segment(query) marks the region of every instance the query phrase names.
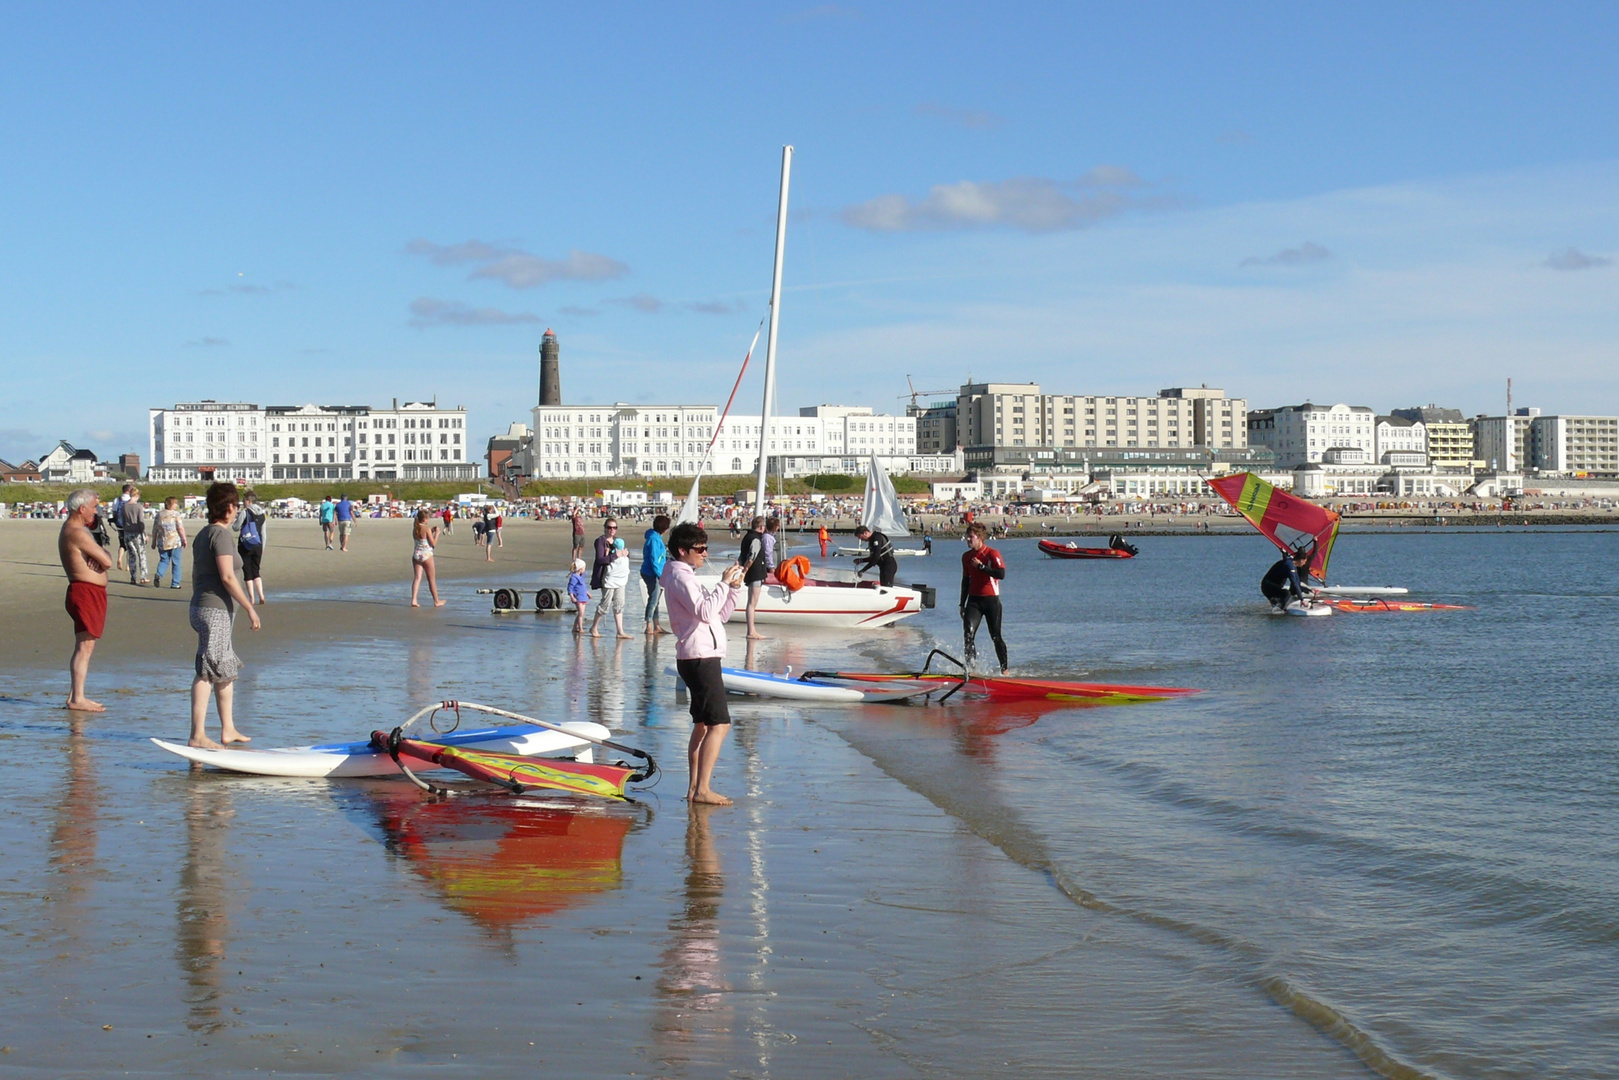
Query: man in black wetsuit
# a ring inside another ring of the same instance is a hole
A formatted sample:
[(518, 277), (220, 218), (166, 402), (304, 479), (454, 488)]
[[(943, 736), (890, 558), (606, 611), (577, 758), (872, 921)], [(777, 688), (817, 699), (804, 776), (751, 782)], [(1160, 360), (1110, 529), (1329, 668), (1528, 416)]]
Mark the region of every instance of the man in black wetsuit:
[(891, 541), (883, 532), (873, 530), (863, 525), (855, 530), (855, 537), (866, 545), (868, 550), (867, 556), (856, 569), (859, 574), (875, 566), (879, 569), (879, 581), (882, 586), (889, 587), (893, 585), (897, 574), (897, 561)]
[(1260, 587), (1262, 593), (1275, 609), (1284, 609), (1292, 601), (1304, 600), (1304, 587), (1301, 576), (1307, 571), (1313, 550), (1306, 547), (1285, 556), (1272, 566), (1262, 580)]

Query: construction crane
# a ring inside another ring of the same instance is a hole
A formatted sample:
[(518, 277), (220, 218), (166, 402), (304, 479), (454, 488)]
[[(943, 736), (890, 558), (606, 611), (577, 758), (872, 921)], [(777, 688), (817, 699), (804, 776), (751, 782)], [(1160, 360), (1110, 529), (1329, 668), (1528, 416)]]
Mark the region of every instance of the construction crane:
[(957, 391), (956, 387), (932, 390), (918, 390), (914, 385), (912, 378), (908, 373), (906, 377), (910, 392), (906, 394), (897, 395), (898, 398), (910, 398), (910, 408), (915, 411), (918, 407), (918, 399), (923, 396), (942, 394), (950, 394), (953, 398)]

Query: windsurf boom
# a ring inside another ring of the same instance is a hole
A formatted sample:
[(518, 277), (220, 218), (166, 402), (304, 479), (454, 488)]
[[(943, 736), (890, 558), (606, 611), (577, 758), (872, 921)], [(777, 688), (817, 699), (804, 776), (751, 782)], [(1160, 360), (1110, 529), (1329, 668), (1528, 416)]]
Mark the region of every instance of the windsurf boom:
[[(936, 648), (930, 654), (921, 671), (906, 673), (833, 672), (819, 671), (805, 672), (800, 678), (822, 682), (844, 681), (859, 684), (903, 683), (935, 683), (948, 690), (938, 699), (941, 703), (959, 692), (964, 696), (995, 702), (1055, 701), (1083, 705), (1104, 705), (1146, 703), (1199, 693), (1198, 689), (1075, 682), (1055, 680), (973, 675), (961, 661)], [(958, 667), (959, 673), (929, 671), (935, 656), (942, 657)]]

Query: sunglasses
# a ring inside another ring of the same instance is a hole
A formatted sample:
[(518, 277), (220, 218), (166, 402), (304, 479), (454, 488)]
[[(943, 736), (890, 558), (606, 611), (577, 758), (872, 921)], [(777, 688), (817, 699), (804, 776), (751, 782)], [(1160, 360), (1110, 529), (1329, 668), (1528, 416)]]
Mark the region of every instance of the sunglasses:
[(693, 547), (691, 550), (697, 553), (706, 554), (709, 549), (706, 544)]

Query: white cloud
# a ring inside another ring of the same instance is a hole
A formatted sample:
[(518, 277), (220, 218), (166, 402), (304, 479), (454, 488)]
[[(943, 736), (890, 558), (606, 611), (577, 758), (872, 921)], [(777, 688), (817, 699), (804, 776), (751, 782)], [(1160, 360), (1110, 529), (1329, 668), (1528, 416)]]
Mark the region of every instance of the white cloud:
[(495, 326), (540, 323), (540, 319), (532, 313), (521, 312), (513, 313), (490, 307), (477, 308), (459, 301), (446, 301), (422, 296), (411, 302), (409, 325), (418, 329), (446, 326)]
[(648, 314), (655, 314), (661, 312), (665, 303), (657, 298), (644, 293), (636, 294), (636, 295), (608, 300), (608, 303), (629, 307), (637, 311)]
[(925, 102), (912, 109), (915, 115), (940, 119), (970, 129), (986, 129), (995, 127), (1002, 123), (1002, 118), (994, 113), (987, 110), (974, 108), (956, 108), (937, 102)]
[(915, 201), (902, 194), (886, 194), (844, 209), (840, 216), (846, 225), (877, 232), (998, 228), (1011, 228), (1033, 233), (1080, 229), (1145, 204), (1120, 189), (1144, 186), (1140, 177), (1127, 168), (1101, 164), (1071, 182), (1041, 177), (1021, 177), (995, 182), (962, 181), (934, 186), (926, 197)]
[(1244, 267), (1253, 266), (1276, 266), (1292, 268), (1310, 265), (1330, 260), (1334, 257), (1332, 252), (1318, 244), (1308, 241), (1297, 247), (1282, 249), (1268, 256), (1251, 256), (1243, 259), (1239, 265)]
[(1572, 247), (1554, 252), (1545, 259), (1542, 265), (1548, 268), (1561, 271), (1573, 271), (1610, 266), (1614, 263), (1611, 258), (1588, 254)]
[(469, 280), (484, 279), (499, 280), (513, 288), (527, 289), (562, 280), (600, 281), (621, 277), (629, 272), (629, 266), (606, 255), (573, 249), (562, 259), (548, 259), (517, 249), (498, 246), (474, 239), (451, 245), (442, 245), (420, 238), (410, 240), (405, 249), (407, 253), (424, 257), (437, 266), (458, 266), (473, 263), (482, 264), (469, 275)]

